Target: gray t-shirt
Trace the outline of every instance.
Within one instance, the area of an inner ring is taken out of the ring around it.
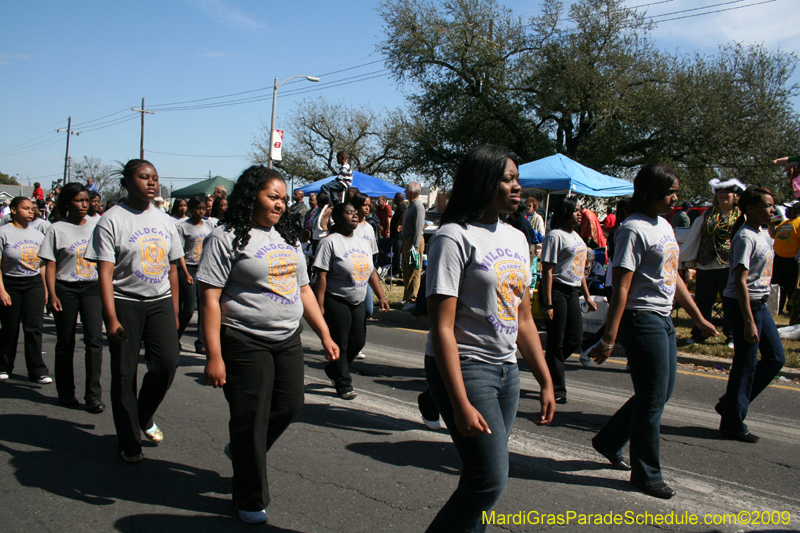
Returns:
[[[98,279],[96,264],[85,259],[84,255],[95,226],[94,219],[87,217],[85,224],[77,225],[64,220],[57,222],[50,227],[44,237],[44,241],[39,255],[43,259],[55,262],[56,266],[56,279],[65,282],[90,282]]]
[[[183,254],[174,224],[168,215],[153,206],[143,211],[135,210],[122,201],[107,211],[96,225],[85,254],[85,259],[96,262],[104,261],[114,263],[113,284],[115,297],[137,301],[163,298],[171,294],[169,280],[170,262],[178,260]]]
[[[584,278],[588,250],[584,241],[575,231],[567,232],[561,229],[554,229],[546,235],[542,243],[542,262],[554,263],[553,272],[553,279],[560,283],[579,288]]]
[[[422,237],[425,223],[425,209],[422,200],[418,199],[409,203],[405,212],[402,224],[402,236],[404,239],[413,238],[413,247],[417,248]]]
[[[189,219],[177,225],[177,231],[184,253],[184,257],[186,265],[198,265],[203,251],[203,245],[205,238],[213,231],[214,226],[207,221],[203,220],[200,226],[193,224]]]
[[[625,220],[618,229],[615,238],[615,249],[612,267],[621,267],[634,272],[625,309],[654,312],[663,316],[669,316],[672,310],[673,300],[677,286],[679,249],[672,227],[663,217],[651,218],[637,212]]]
[[[354,231],[355,235],[365,240],[368,244],[371,250],[373,255],[378,254],[378,247],[377,242],[373,228],[369,223],[365,222],[359,224]]]
[[[52,224],[48,221],[44,219],[36,217],[28,224],[33,227],[39,231],[44,235],[49,228]]]
[[[222,289],[220,301],[222,324],[266,339],[278,341],[286,339],[297,330],[304,310],[300,295],[301,288],[309,283],[305,260],[300,248],[288,244],[274,228],[266,229],[258,227],[251,228],[249,244],[241,251],[234,251],[233,244],[235,233],[226,231],[223,226],[213,230],[206,240],[196,278],[200,281]]]
[[[428,264],[426,278],[427,296],[441,295],[458,297],[454,331],[460,355],[491,364],[500,364],[516,361],[516,344],[518,329],[518,309],[530,284],[530,259],[529,246],[523,233],[502,221],[489,225],[477,223],[461,224],[449,223],[444,225],[435,233],[428,249]],[[430,332],[425,355],[434,356]]]
[[[774,251],[762,233],[747,225],[743,225],[732,238],[729,259],[729,274],[727,286],[723,292],[723,296],[731,298],[737,298],[734,279],[734,271],[738,265],[742,265],[748,270],[747,281],[747,287],[749,295],[749,299],[754,300],[769,296],[773,269]]]
[[[327,272],[327,284],[326,293],[343,299],[352,305],[357,305],[365,300],[369,278],[373,270],[372,251],[371,247],[367,241],[354,233],[351,237],[345,237],[339,233],[335,232],[319,242],[313,267]]]
[[[25,278],[40,274],[40,263],[39,254],[44,235],[30,225],[25,229],[18,228],[12,224],[7,224],[0,227],[0,252],[2,256],[0,263],[0,270],[4,276]]]

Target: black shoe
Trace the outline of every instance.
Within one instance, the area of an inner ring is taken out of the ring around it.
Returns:
[[[91,399],[86,402],[86,411],[90,413],[96,414],[100,414],[104,411],[106,407],[104,403],[98,399]]]
[[[79,405],[80,404],[79,400],[75,397],[74,396],[70,398],[58,398],[58,400],[59,404],[65,407],[74,407]]]
[[[670,499],[675,496],[676,492],[664,482],[664,481],[650,485],[640,485],[632,482],[634,486],[646,494],[655,497],[663,499]]]
[[[742,434],[731,434],[720,432],[722,439],[729,440],[734,440],[747,443],[751,443],[756,444],[761,438],[749,432]]]
[[[567,397],[559,397],[561,398],[556,398],[555,402],[558,404],[567,404],[568,402],[568,401]]]
[[[723,404],[720,402],[719,402],[715,405],[714,409],[721,417],[723,413]]]
[[[606,458],[610,462],[613,469],[623,471],[631,471],[632,467],[627,463],[624,460],[620,454],[620,456],[616,456],[609,454],[607,454],[598,449],[593,440],[592,442],[592,446],[595,450]]]

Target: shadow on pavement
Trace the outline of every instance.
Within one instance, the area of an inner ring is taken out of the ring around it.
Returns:
[[[387,436],[397,431],[404,431],[420,429],[425,426],[407,420],[353,408],[345,405],[340,407],[331,405],[306,403],[295,423],[299,422],[326,428],[350,430],[373,435]],[[344,403],[344,400],[339,400],[329,387],[330,393],[315,390],[310,386],[306,386],[306,394],[318,394],[322,396],[331,396]]]
[[[113,505],[121,500],[144,504],[226,516],[231,512],[229,479],[220,477],[217,472],[168,461],[149,459],[145,448],[145,461],[138,465],[124,464],[116,454],[117,438],[113,435],[98,435],[91,433],[95,426],[56,419],[41,415],[11,414],[0,416],[0,450],[10,456],[9,464],[14,470],[14,475],[21,486],[35,487],[52,494],[93,505]],[[208,496],[209,492],[225,496]]]
[[[198,533],[203,532],[254,531],[256,526],[246,524],[235,517],[233,511],[227,517],[213,516],[191,516],[160,514],[144,514],[128,516],[118,520],[115,524],[116,530],[126,533],[134,533],[143,531],[162,532],[166,531],[173,532],[187,532]],[[257,530],[278,533],[302,533],[296,530],[281,528],[269,525],[264,529],[262,524]]]

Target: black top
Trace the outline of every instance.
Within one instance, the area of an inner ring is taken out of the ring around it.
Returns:
[[[401,233],[397,230],[398,226],[402,224],[403,218],[407,207],[405,203],[403,203],[395,210],[391,219],[390,228],[390,237],[394,239],[401,239],[402,237]]]

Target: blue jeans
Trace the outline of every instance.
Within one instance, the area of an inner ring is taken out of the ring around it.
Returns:
[[[374,310],[374,305],[373,292],[372,288],[368,283],[367,288],[366,295],[364,303],[365,313],[365,320],[371,318],[373,314]]]
[[[751,301],[751,309],[759,337],[759,343],[749,344],[744,337],[745,323],[738,300],[733,298],[723,297],[723,309],[725,316],[730,318],[733,330],[734,354],[726,392],[720,400],[722,404],[722,416],[719,429],[724,434],[737,435],[747,434],[748,430],[744,422],[750,404],[772,381],[785,363],[785,355],[781,340],[769,310],[761,301]],[[757,361],[760,350],[761,360]]]
[[[623,315],[617,339],[624,347],[629,359],[631,377],[635,393],[612,417],[594,438],[593,443],[600,452],[610,456],[621,456],[623,447],[630,440],[631,482],[640,486],[649,486],[663,481],[660,464],[660,422],[665,405],[673,393],[677,370],[676,334],[670,317],[652,313],[626,310]]]
[[[431,532],[484,532],[487,526],[481,523],[483,511],[489,511],[502,495],[508,476],[509,464],[508,441],[516,415],[520,391],[519,371],[516,363],[493,365],[466,358],[461,359],[461,369],[464,383],[470,403],[482,414],[492,432],[473,437],[464,437],[455,425],[453,408],[434,357],[425,356],[427,382],[435,402],[447,427],[462,462],[462,473],[457,488],[439,512],[427,530]]]

